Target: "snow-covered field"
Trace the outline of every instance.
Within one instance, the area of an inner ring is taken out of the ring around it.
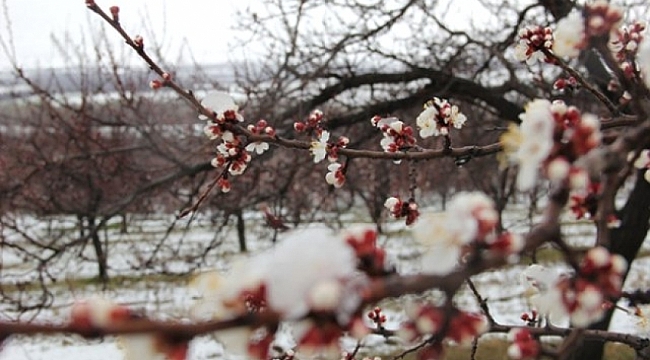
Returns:
[[[226,270],[233,259],[241,256],[234,230],[227,228],[217,234],[207,218],[199,218],[187,227],[181,224],[169,231],[170,219],[160,217],[138,219],[128,234],[121,234],[115,226],[108,229],[110,276],[126,278],[119,284],[112,283],[106,291],[96,284],[85,285],[77,280],[91,278],[97,274],[91,246],[85,247],[81,261],[76,252],[58,259],[48,270],[58,280],[48,286],[53,296],[52,306],[37,313],[18,314],[8,305],[0,305],[0,319],[28,319],[34,317],[35,321],[52,322],[64,322],[75,299],[87,298],[99,293],[112,300],[142,309],[150,316],[161,319],[187,319],[193,293],[186,285],[191,276],[161,276],[156,274],[162,272],[180,274],[208,269]],[[0,360],[47,360],[56,359],[79,360],[109,360],[122,359],[123,355],[115,339],[89,341],[70,335],[53,336],[17,337],[7,341],[0,353]],[[526,265],[514,265],[508,268],[488,272],[475,276],[473,280],[483,297],[487,298],[492,314],[499,323],[521,325],[520,314],[528,310],[521,275]],[[388,224],[388,230],[392,235],[380,238],[380,244],[386,248],[391,259],[402,273],[412,273],[418,270],[419,249],[402,222]],[[12,285],[34,281],[34,263],[24,262],[24,257],[5,247],[2,253],[2,284]],[[205,336],[192,341],[189,359],[201,360],[238,358],[225,353],[215,336]],[[22,220],[21,226],[33,235],[41,235],[48,230],[58,236],[74,236],[74,224],[66,219],[57,219],[50,225],[27,218]],[[589,248],[593,243],[593,228],[589,222],[567,221],[564,232],[569,243],[578,247]],[[249,248],[254,252],[270,247],[271,230],[264,228],[259,219],[253,216],[248,219],[247,235]],[[635,261],[625,287],[629,290],[648,287],[650,283],[650,257],[643,257]],[[640,324],[639,318],[618,310],[613,322],[612,330],[623,332],[648,334],[648,329]],[[388,327],[396,327],[404,315],[396,301],[381,303],[389,318]],[[526,227],[525,213],[518,211],[510,211],[505,214],[505,223],[512,228],[523,231]],[[468,289],[463,289],[454,300],[461,308],[478,310],[476,300]],[[299,229],[306,241],[316,232],[330,231],[321,225]],[[382,338],[369,338],[365,342],[375,350],[391,350],[381,346]],[[155,260],[150,267],[139,266],[153,251],[157,251]],[[6,241],[20,241],[20,235],[5,232]],[[206,244],[216,244],[214,249],[202,257]],[[650,242],[646,241],[644,251],[650,250]],[[291,234],[281,234],[280,241]],[[351,224],[353,228],[364,224]],[[350,342],[343,346],[355,346]]]

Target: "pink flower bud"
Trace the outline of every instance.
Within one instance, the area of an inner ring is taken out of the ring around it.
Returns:
[[[306,127],[304,123],[299,122],[295,122],[294,125],[294,130],[298,132],[302,132],[304,131]]]
[[[631,78],[634,76],[635,68],[629,61],[627,61],[621,64],[622,71],[623,69],[624,74],[627,78]]]
[[[613,229],[611,228],[616,228],[620,227],[621,223],[621,219],[617,218],[615,214],[610,214],[607,218],[607,224],[608,228]]]
[[[568,84],[574,87],[578,85],[577,79],[575,77],[571,76],[568,79]]]
[[[618,90],[620,86],[619,85],[615,80],[610,80],[607,86],[608,91],[609,91],[613,92]]]
[[[133,40],[133,41],[137,47],[142,48],[144,47],[143,38],[142,36],[138,35],[136,35]]]
[[[162,78],[166,81],[171,81],[172,77],[170,74],[165,72],[165,73],[162,74]]]
[[[119,22],[119,12],[120,10],[118,6],[111,6],[109,9],[113,18],[113,19],[115,22]]]
[[[156,90],[161,89],[159,88],[163,87],[163,83],[159,80],[155,79],[156,80],[152,80],[149,85],[151,89]]]
[[[228,193],[231,189],[231,184],[229,180],[224,178],[222,178],[218,180],[217,185],[223,193]]]
[[[620,104],[624,105],[628,103],[632,100],[632,95],[627,91],[625,91],[620,98],[619,101]]]

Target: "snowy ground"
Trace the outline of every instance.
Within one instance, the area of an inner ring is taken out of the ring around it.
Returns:
[[[181,227],[168,232],[169,219],[162,218],[140,220],[137,227],[127,234],[121,234],[116,230],[109,230],[111,276],[128,275],[130,279],[103,292],[105,297],[143,309],[151,316],[163,319],[185,319],[193,297],[187,286],[189,276],[171,279],[150,276],[159,271],[179,273],[195,270],[199,261],[221,270],[227,269],[231,260],[239,256],[236,238],[231,229],[215,235],[214,229],[206,219],[199,219],[183,232]],[[0,354],[0,360],[47,360],[56,359],[79,360],[115,360],[123,357],[116,340],[110,338],[100,341],[87,341],[74,336],[62,335],[48,337],[14,338],[8,341]],[[63,258],[49,269],[59,280],[50,287],[54,297],[53,306],[37,314],[36,321],[64,322],[73,301],[102,292],[96,285],[81,286],[76,282],[70,285],[75,279],[93,277],[97,269],[89,247],[83,251],[87,260],[81,261],[76,257]],[[523,294],[525,287],[520,278],[525,265],[516,265],[511,267],[483,273],[473,279],[481,294],[487,298],[492,312],[498,322],[506,324],[521,324],[519,317],[528,308]],[[418,248],[401,222],[389,223],[388,230],[398,235],[381,238],[380,241],[402,273],[412,273],[418,270]],[[1,253],[3,285],[33,281],[33,264],[25,263],[16,253],[6,250]],[[227,354],[214,336],[206,336],[193,340],[189,359],[200,360],[238,358]],[[575,246],[587,248],[593,245],[593,228],[589,222],[567,221],[564,232],[569,243]],[[644,257],[635,261],[625,289],[647,288],[650,283],[649,273],[650,258]],[[254,252],[270,247],[270,231],[262,227],[257,219],[251,218],[248,230],[249,246]],[[640,326],[639,318],[617,310],[611,330],[648,335],[648,327]],[[396,326],[404,315],[395,301],[382,304],[389,317],[388,328]],[[510,211],[505,214],[505,223],[515,229],[525,230],[527,222],[521,211]],[[463,289],[454,299],[461,308],[478,310],[476,301],[468,289]],[[133,268],[155,248],[159,248],[156,265],[149,268]],[[46,231],[46,225],[26,218],[22,225],[35,235]],[[59,219],[52,227],[65,236],[65,231],[75,231],[72,223]],[[214,242],[220,244],[205,257],[196,260],[206,243]],[[4,305],[0,310],[0,318],[15,319],[19,316]],[[315,231],[327,231],[322,225],[301,230],[307,240]],[[368,338],[366,344],[380,350],[382,339]],[[650,241],[645,241],[644,251],[650,250]],[[20,319],[30,318],[33,314],[21,314]],[[147,281],[138,281],[139,276],[145,277]],[[355,344],[345,343],[349,347]]]

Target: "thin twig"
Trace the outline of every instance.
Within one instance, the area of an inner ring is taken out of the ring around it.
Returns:
[[[489,307],[487,303],[487,299],[481,296],[471,278],[467,278],[466,281],[474,296],[478,302],[483,312],[487,318],[490,324],[491,325],[496,323],[493,317],[490,312]]]

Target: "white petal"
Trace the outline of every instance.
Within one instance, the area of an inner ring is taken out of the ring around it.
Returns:
[[[528,162],[520,164],[519,173],[518,172],[517,183],[518,189],[521,191],[526,191],[531,189],[535,184],[537,179],[538,169],[538,163],[532,163]]]
[[[528,267],[522,274],[522,280],[535,287],[542,291],[545,291],[555,286],[561,277],[557,270],[540,265],[534,264]]]
[[[233,98],[228,94],[224,92],[213,92],[208,94],[201,102],[204,107],[208,107],[213,111],[218,114],[222,114],[228,110],[232,110],[237,111],[238,107],[235,103]]]

